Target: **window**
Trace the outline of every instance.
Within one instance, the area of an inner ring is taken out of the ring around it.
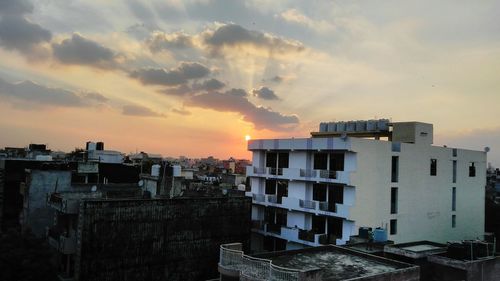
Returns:
[[[398,197],[398,188],[396,187],[392,187],[391,190],[391,208],[390,213],[392,214],[396,214],[398,211],[398,203],[397,205]]]
[[[313,187],[313,200],[323,202],[328,201],[326,200],[327,196],[327,185],[323,184],[314,184]]]
[[[390,222],[390,235],[396,235],[397,233],[397,220],[395,219],[391,219]]]
[[[437,159],[431,159],[430,166],[430,175],[432,176],[436,176],[437,174]]]
[[[456,226],[456,215],[452,215],[452,228],[455,228]]]
[[[453,173],[452,182],[455,183],[456,183],[457,177],[457,160],[453,160]]]
[[[279,153],[278,156],[278,168],[288,168],[289,166],[289,153]]]
[[[267,179],[265,183],[265,194],[271,195],[275,195],[276,193],[276,187],[277,181],[272,179]]]
[[[456,211],[456,187],[453,187],[452,190],[452,211]]]
[[[343,171],[344,169],[344,154],[342,153],[333,153],[331,154],[330,155],[330,165],[329,169],[335,171]]]
[[[469,166],[469,177],[475,177],[476,175],[476,170],[474,162],[471,162]]]
[[[394,182],[398,182],[398,173],[399,157],[397,156],[392,156],[391,174],[391,181]]]
[[[401,143],[399,142],[392,142],[392,151],[395,152],[401,152]]]
[[[319,170],[327,170],[328,160],[328,154],[324,153],[316,153],[314,156],[314,169]]]
[[[277,153],[273,152],[269,152],[267,153],[266,154],[266,167],[276,168],[277,164]]]
[[[452,150],[452,155],[453,157],[457,157],[457,150],[458,149],[454,148]]]

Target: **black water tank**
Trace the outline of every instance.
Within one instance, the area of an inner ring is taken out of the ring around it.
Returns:
[[[96,150],[100,150],[100,151],[104,150],[104,143],[102,142],[97,142],[96,145]]]

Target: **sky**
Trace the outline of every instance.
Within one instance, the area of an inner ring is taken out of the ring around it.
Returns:
[[[106,148],[127,152],[143,151],[170,156],[204,156],[250,158],[244,137],[267,138],[308,137],[311,131],[317,131],[320,122],[381,118],[388,118],[394,121],[420,121],[434,124],[434,145],[481,150],[489,146],[488,161],[500,167],[500,1],[470,1],[454,0],[432,1],[372,1],[194,0],[101,1],[95,0],[0,0],[0,146],[24,146],[30,143],[47,143],[51,149],[67,151],[83,146],[87,140],[104,141]]]

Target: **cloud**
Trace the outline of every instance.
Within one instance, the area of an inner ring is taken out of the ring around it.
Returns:
[[[101,68],[111,68],[116,67],[117,61],[116,62],[117,55],[110,49],[101,45],[98,43],[83,37],[77,33],[74,33],[71,38],[64,39],[61,43],[56,43],[52,44],[54,57],[60,62],[64,64],[86,65]]]
[[[257,49],[263,49],[270,52],[282,54],[289,53],[295,53],[303,51],[305,47],[300,42],[283,38],[267,33],[246,29],[239,25],[233,24],[224,24],[219,26],[214,30],[207,30],[202,34],[204,43],[216,54],[220,54],[224,47],[234,48],[235,47],[250,46]]]
[[[275,94],[273,90],[272,90],[267,87],[262,87],[259,89],[253,89],[252,92],[253,96],[257,97],[261,99],[268,100],[279,100],[279,97]]]
[[[281,18],[287,22],[296,24],[304,26],[315,31],[323,32],[328,31],[333,31],[335,26],[326,21],[322,20],[314,20],[301,13],[298,9],[288,9],[280,14],[275,16]]]
[[[173,108],[172,111],[172,112],[176,113],[180,115],[191,115],[191,112],[182,108],[180,109]]]
[[[0,79],[0,94],[1,100],[5,100],[19,108],[27,108],[31,106],[56,107],[60,106],[65,107],[84,107],[94,105],[96,101],[101,102],[108,99],[99,93],[79,93],[65,89],[48,87],[30,81],[26,81],[15,83],[10,83]]]
[[[244,121],[253,123],[256,129],[285,129],[297,125],[299,122],[299,118],[295,115],[287,115],[271,110],[273,109],[257,106],[256,106],[249,101],[242,93],[247,93],[241,89],[233,89],[222,93],[218,92],[206,93],[193,96],[186,100],[185,104],[189,106],[215,110],[222,112],[234,112],[242,115]]]
[[[193,40],[191,36],[182,32],[178,32],[170,34],[167,34],[163,32],[154,32],[151,38],[146,41],[146,45],[147,45],[151,52],[156,53],[164,50],[181,49],[185,49],[194,47]]]
[[[208,80],[206,80],[201,83],[194,83],[192,87],[194,91],[212,91],[219,90],[225,87],[227,85],[226,84],[214,78]]]
[[[190,80],[202,78],[208,75],[210,71],[207,67],[199,63],[193,62],[182,62],[178,67],[168,70],[163,69],[159,68],[144,68],[130,72],[130,77],[134,78],[138,80],[145,85],[152,85],[175,86],[185,84]]]
[[[284,78],[278,75],[275,76],[269,79],[270,81],[275,83],[279,83],[283,82]]]
[[[86,99],[93,100],[97,102],[104,103],[108,102],[109,100],[109,99],[101,94],[94,92],[83,92],[79,95]]]
[[[50,31],[35,23],[33,23],[24,16],[33,12],[33,6],[31,2],[26,0],[0,0],[0,46],[1,46],[8,50],[16,50],[18,51],[30,59],[37,60],[49,57],[49,50],[41,44],[51,41],[52,35]]]
[[[165,115],[156,112],[146,107],[138,105],[124,105],[122,109],[122,114],[125,115],[131,116],[148,117],[165,117]]]

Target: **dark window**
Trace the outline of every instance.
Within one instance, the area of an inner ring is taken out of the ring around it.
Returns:
[[[323,184],[314,184],[313,187],[313,200],[322,202],[326,201],[327,195],[327,185]]]
[[[453,160],[452,165],[453,165],[453,169],[452,182],[455,183],[456,183],[457,177],[457,160]]]
[[[338,171],[343,171],[344,169],[344,154],[342,153],[333,153],[331,154],[330,155],[330,165],[329,170]]]
[[[458,149],[454,148],[452,150],[452,155],[453,157],[457,157],[457,150]]]
[[[288,181],[281,180],[277,182],[277,203],[281,204],[282,202],[282,197],[288,197]]]
[[[475,177],[476,175],[476,170],[474,162],[471,162],[469,166],[469,177]]]
[[[316,233],[325,233],[326,220],[325,219],[326,217],[321,216],[317,216],[313,215],[312,218],[312,230]]]
[[[401,150],[401,143],[399,142],[392,142],[392,151],[395,152],[400,152]]]
[[[431,159],[430,164],[430,175],[432,176],[436,176],[437,174],[437,159]]]
[[[283,226],[286,226],[287,224],[287,215],[288,211],[283,209],[277,209],[276,212],[276,224]]]
[[[273,195],[276,194],[276,180],[271,179],[267,179],[265,183],[265,194],[269,194]]]
[[[456,211],[456,187],[453,187],[452,190],[452,211]]]
[[[267,152],[266,155],[266,167],[276,168],[277,166],[277,153],[273,152]]]
[[[452,228],[455,228],[456,226],[456,215],[452,215]]]
[[[328,158],[328,154],[324,153],[317,153],[315,154],[314,155],[314,169],[321,170],[326,170],[327,168]]]
[[[395,219],[391,219],[390,222],[390,235],[396,235],[397,233],[397,220]]]
[[[391,214],[396,214],[398,211],[398,189],[397,187],[393,187],[392,189],[391,187],[391,211],[390,209]]]
[[[264,219],[266,223],[274,224],[275,222],[276,209],[271,207],[267,207],[269,208],[265,208],[264,213]]]
[[[289,153],[279,153],[278,156],[278,168],[288,168],[289,166]]]
[[[394,182],[398,182],[399,158],[398,156],[392,156],[391,174],[391,181]]]

